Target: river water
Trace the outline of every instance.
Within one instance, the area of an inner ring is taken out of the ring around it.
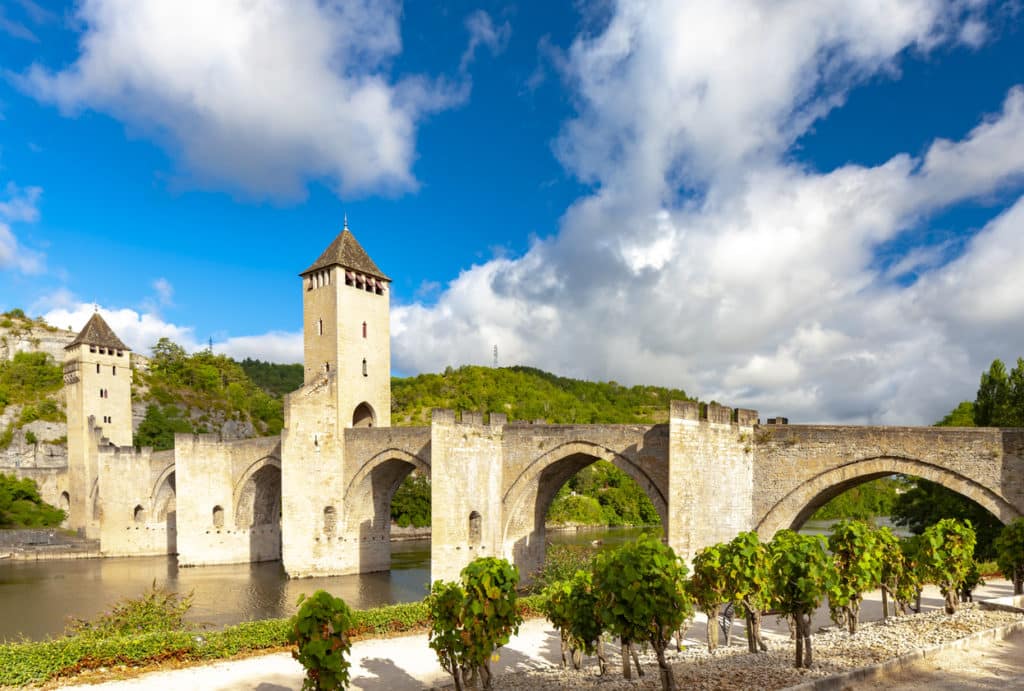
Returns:
[[[289,616],[294,613],[299,595],[323,589],[344,599],[352,608],[362,609],[378,605],[421,600],[429,588],[430,540],[392,542],[392,568],[390,572],[337,577],[288,580],[280,562],[186,568],[178,568],[175,557],[89,559],[24,562],[0,561],[0,640],[13,640],[21,636],[36,639],[62,634],[69,617],[88,619],[108,609],[121,599],[138,596],[154,583],[177,593],[193,593],[193,603],[187,619],[198,625],[219,627],[244,621]],[[643,530],[602,528],[573,531],[548,531],[548,541],[553,544],[588,544],[597,539],[607,548],[635,538]]]
[[[388,572],[348,576],[291,580],[286,577],[280,562],[186,568],[179,569],[175,557],[91,559],[26,562],[0,561],[0,640],[12,640],[22,636],[35,640],[62,633],[70,617],[90,619],[125,598],[138,596],[154,583],[177,593],[193,593],[193,603],[187,620],[202,626],[219,627],[243,621],[290,616],[294,613],[299,595],[323,589],[344,599],[352,608],[362,609],[385,604],[415,601],[424,598],[429,588],[430,540],[392,542],[392,569]],[[598,540],[605,549],[633,539],[644,530],[637,528],[593,528],[576,530],[548,530],[548,543],[586,545]],[[807,534],[827,534],[835,521],[808,521],[800,531]],[[895,527],[884,518],[878,524],[894,527],[897,534],[905,535],[905,529]]]

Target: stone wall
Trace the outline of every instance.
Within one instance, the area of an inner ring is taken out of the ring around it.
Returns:
[[[102,505],[99,535],[102,555],[107,556],[136,556],[174,554],[176,550],[176,517],[173,488],[169,494],[164,489],[165,480],[174,468],[174,452],[153,452],[151,448],[138,449],[105,445],[98,450],[98,468]]]
[[[756,411],[736,410],[709,403],[702,417],[697,402],[672,401],[670,412],[670,506],[667,527],[668,543],[682,556],[689,561],[701,547],[731,539],[738,533],[750,528],[751,504],[754,490],[752,474],[754,425],[758,422]]]
[[[461,421],[456,420],[453,410],[433,410],[431,430],[432,524],[431,559],[431,580],[456,580],[462,568],[477,556],[502,556],[501,528],[502,440],[504,416],[492,415],[491,424],[484,425],[480,413],[464,413]]]
[[[215,435],[176,434],[175,451],[177,548],[180,566],[253,562],[278,559],[281,553],[281,441],[277,436],[230,442],[225,442]],[[253,481],[265,476],[270,484]]]

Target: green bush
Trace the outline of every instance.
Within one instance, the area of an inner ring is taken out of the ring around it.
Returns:
[[[495,649],[507,643],[511,635],[517,632],[522,618],[516,606],[516,588],[519,577],[518,570],[505,560],[492,557],[480,557],[471,562],[461,571],[461,583],[436,581],[426,600],[430,613],[429,646],[434,649],[443,668],[452,675],[456,689],[460,691],[478,675],[485,689],[491,689],[493,681],[490,669],[490,661]]]
[[[923,531],[919,542],[918,555],[921,572],[925,582],[937,584],[945,598],[945,609],[948,614],[954,614],[959,603],[958,592],[970,576],[974,564],[975,534],[970,522],[950,518],[941,520]]]
[[[602,637],[604,626],[594,585],[591,570],[578,570],[571,579],[550,584],[544,591],[541,607],[546,617],[560,633],[562,664],[566,666],[566,651],[570,652],[574,669],[581,669],[581,653],[598,654],[601,676],[606,672],[606,659],[603,652]]]
[[[597,553],[597,549],[591,546],[581,545],[557,544],[547,548],[543,565],[531,575],[530,589],[535,592],[540,592],[553,583],[569,581],[578,570],[591,570],[593,558]]]
[[[307,670],[303,685],[304,691],[333,691],[347,687],[349,679],[348,671],[350,664],[346,657],[351,647],[348,631],[352,622],[351,611],[343,600],[319,589],[311,597],[299,596],[299,610],[291,620],[291,631],[288,639],[298,647],[291,655]]]
[[[850,634],[856,633],[864,593],[878,586],[882,578],[882,552],[883,548],[873,528],[863,521],[844,520],[835,525],[828,539],[828,546],[833,556],[837,577],[828,595],[831,617],[838,625],[847,627]]]
[[[688,590],[697,605],[707,616],[708,621],[707,632],[707,641],[709,652],[714,652],[718,644],[719,628],[716,624],[722,606],[730,600],[729,583],[725,560],[725,545],[711,545],[699,551],[693,559],[693,574],[687,584]]]
[[[810,667],[812,663],[811,636],[811,617],[828,592],[834,588],[837,578],[835,567],[820,536],[804,536],[790,530],[779,530],[768,545],[771,562],[772,592],[774,607],[795,624],[796,653],[795,667]]]
[[[41,498],[35,481],[29,478],[19,480],[13,475],[0,474],[0,527],[15,528],[50,527],[61,525],[65,517],[65,512],[44,502]]]
[[[653,536],[643,535],[635,541],[617,549],[599,554],[594,562],[594,587],[597,591],[598,607],[607,630],[621,638],[623,643],[624,675],[629,677],[629,666],[626,652],[632,644],[642,642],[650,643],[657,656],[663,689],[675,689],[675,683],[672,671],[665,657],[665,651],[673,635],[692,614],[692,604],[685,586],[687,567],[672,549]]]
[[[725,572],[726,588],[729,600],[741,606],[745,617],[749,653],[757,653],[768,649],[761,633],[762,612],[769,610],[771,606],[771,563],[767,545],[761,542],[755,531],[740,532],[734,539],[722,547],[722,561]]]

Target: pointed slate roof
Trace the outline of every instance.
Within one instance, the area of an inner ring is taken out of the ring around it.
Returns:
[[[330,266],[337,265],[387,281],[392,281],[377,266],[358,242],[346,225],[343,230],[312,265],[299,275],[303,276],[307,274]]]
[[[97,311],[92,316],[81,331],[71,343],[65,347],[66,350],[82,344],[110,348],[117,350],[130,351],[129,347],[122,342]]]

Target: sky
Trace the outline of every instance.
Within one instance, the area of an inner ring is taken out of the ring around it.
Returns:
[[[929,425],[976,392],[979,375],[996,357],[1012,363],[1024,353],[1024,8],[1018,0],[805,0],[524,2],[396,2],[392,0],[53,0],[0,0],[0,311],[19,307],[57,326],[79,328],[97,307],[131,348],[143,353],[163,335],[187,347],[286,363],[302,361],[300,273],[347,224],[392,283],[392,373],[403,376],[468,364],[518,363],[577,378],[682,387],[688,394],[801,422]]]

